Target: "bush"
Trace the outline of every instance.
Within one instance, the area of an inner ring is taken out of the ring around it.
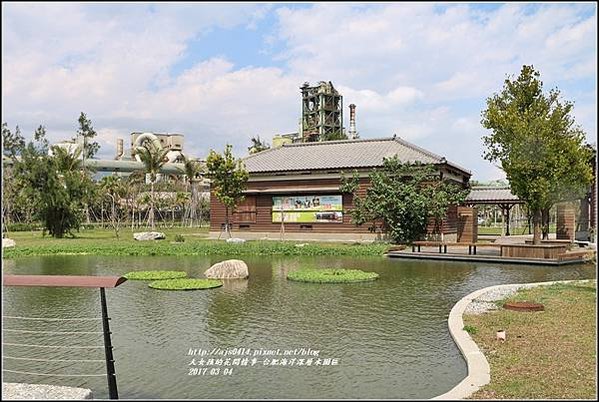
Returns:
[[[174,238],[174,241],[177,242],[184,242],[185,240],[184,236],[180,234],[176,234]]]
[[[34,231],[43,229],[39,223],[13,223],[11,224],[6,225],[6,230],[9,232],[33,231]]]
[[[185,278],[187,275],[187,273],[182,271],[136,271],[130,272],[123,276],[129,280],[163,280],[181,278]]]
[[[150,283],[149,286],[150,288],[162,290],[194,290],[214,288],[222,286],[223,282],[219,280],[209,279],[200,279],[187,278],[183,279],[178,279],[160,280]]]
[[[377,273],[358,270],[349,269],[300,269],[300,270],[289,273],[287,279],[294,281],[318,283],[347,283],[367,281],[371,281],[376,280],[379,276]]]
[[[276,255],[297,256],[382,256],[387,250],[389,246],[385,244],[367,244],[351,245],[339,243],[309,243],[303,247],[296,247],[294,242],[266,241],[248,241],[242,245],[216,241],[190,238],[190,240],[174,247],[169,243],[142,242],[133,244],[125,241],[116,241],[99,242],[93,245],[87,243],[54,241],[42,245],[26,246],[20,246],[15,249],[4,250],[4,258],[14,258],[43,255],[72,254],[77,253],[82,254],[106,256],[145,256],[149,255],[164,256],[182,256],[225,255],[231,258],[245,256],[272,256]]]

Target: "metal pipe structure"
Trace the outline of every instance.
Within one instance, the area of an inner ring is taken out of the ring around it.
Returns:
[[[108,172],[123,172],[130,173],[135,171],[144,170],[144,163],[131,160],[121,160],[99,159],[86,159],[84,165],[97,171]],[[160,173],[177,174],[183,174],[184,170],[184,163],[165,163],[160,170]],[[3,166],[13,166],[13,161],[11,158],[3,157]]]
[[[131,151],[133,155],[138,147],[142,146],[143,142],[148,141],[152,142],[155,149],[158,150],[162,150],[162,146],[157,136],[151,133],[143,133],[137,137]],[[139,155],[135,154],[135,159],[139,162],[141,162]]]
[[[85,161],[85,166],[94,169],[95,171],[110,172],[126,172],[128,173],[136,171],[144,170],[144,163],[131,160],[111,160],[89,159]],[[160,173],[177,174],[183,174],[184,170],[184,163],[166,163],[160,168]]]
[[[356,139],[357,137],[356,125],[355,114],[356,106],[355,104],[351,104],[349,105],[350,111],[350,122],[349,131],[348,133],[349,139]]]

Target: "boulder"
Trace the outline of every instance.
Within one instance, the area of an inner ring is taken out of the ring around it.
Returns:
[[[2,248],[15,247],[16,245],[15,241],[12,239],[7,238],[3,238],[2,241]]]
[[[161,232],[138,232],[133,234],[134,239],[138,241],[158,240],[165,239],[165,234]]]
[[[245,240],[240,238],[230,238],[226,240],[227,243],[240,244],[241,244],[245,243]]]
[[[226,260],[213,265],[205,273],[205,277],[210,278],[223,279],[240,278],[244,279],[249,277],[249,274],[247,264],[241,260],[232,259],[230,260]]]

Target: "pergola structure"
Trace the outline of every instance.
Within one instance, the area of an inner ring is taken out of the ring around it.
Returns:
[[[484,205],[498,205],[506,219],[506,236],[510,236],[509,225],[510,209],[517,204],[523,204],[525,203],[512,193],[510,187],[473,187],[470,192],[465,201],[465,204],[469,206]]]

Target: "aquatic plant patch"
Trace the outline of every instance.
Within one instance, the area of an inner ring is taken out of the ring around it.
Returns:
[[[363,271],[354,269],[299,269],[288,274],[287,279],[294,281],[317,283],[347,283],[367,281],[371,281],[375,280],[380,276],[376,273]]]
[[[223,285],[223,282],[219,280],[209,279],[183,278],[185,279],[175,279],[161,280],[155,281],[149,284],[150,288],[162,290],[194,290],[207,289],[219,287]]]
[[[123,276],[129,280],[163,280],[170,279],[185,278],[187,275],[187,273],[182,271],[136,271],[130,272]]]

